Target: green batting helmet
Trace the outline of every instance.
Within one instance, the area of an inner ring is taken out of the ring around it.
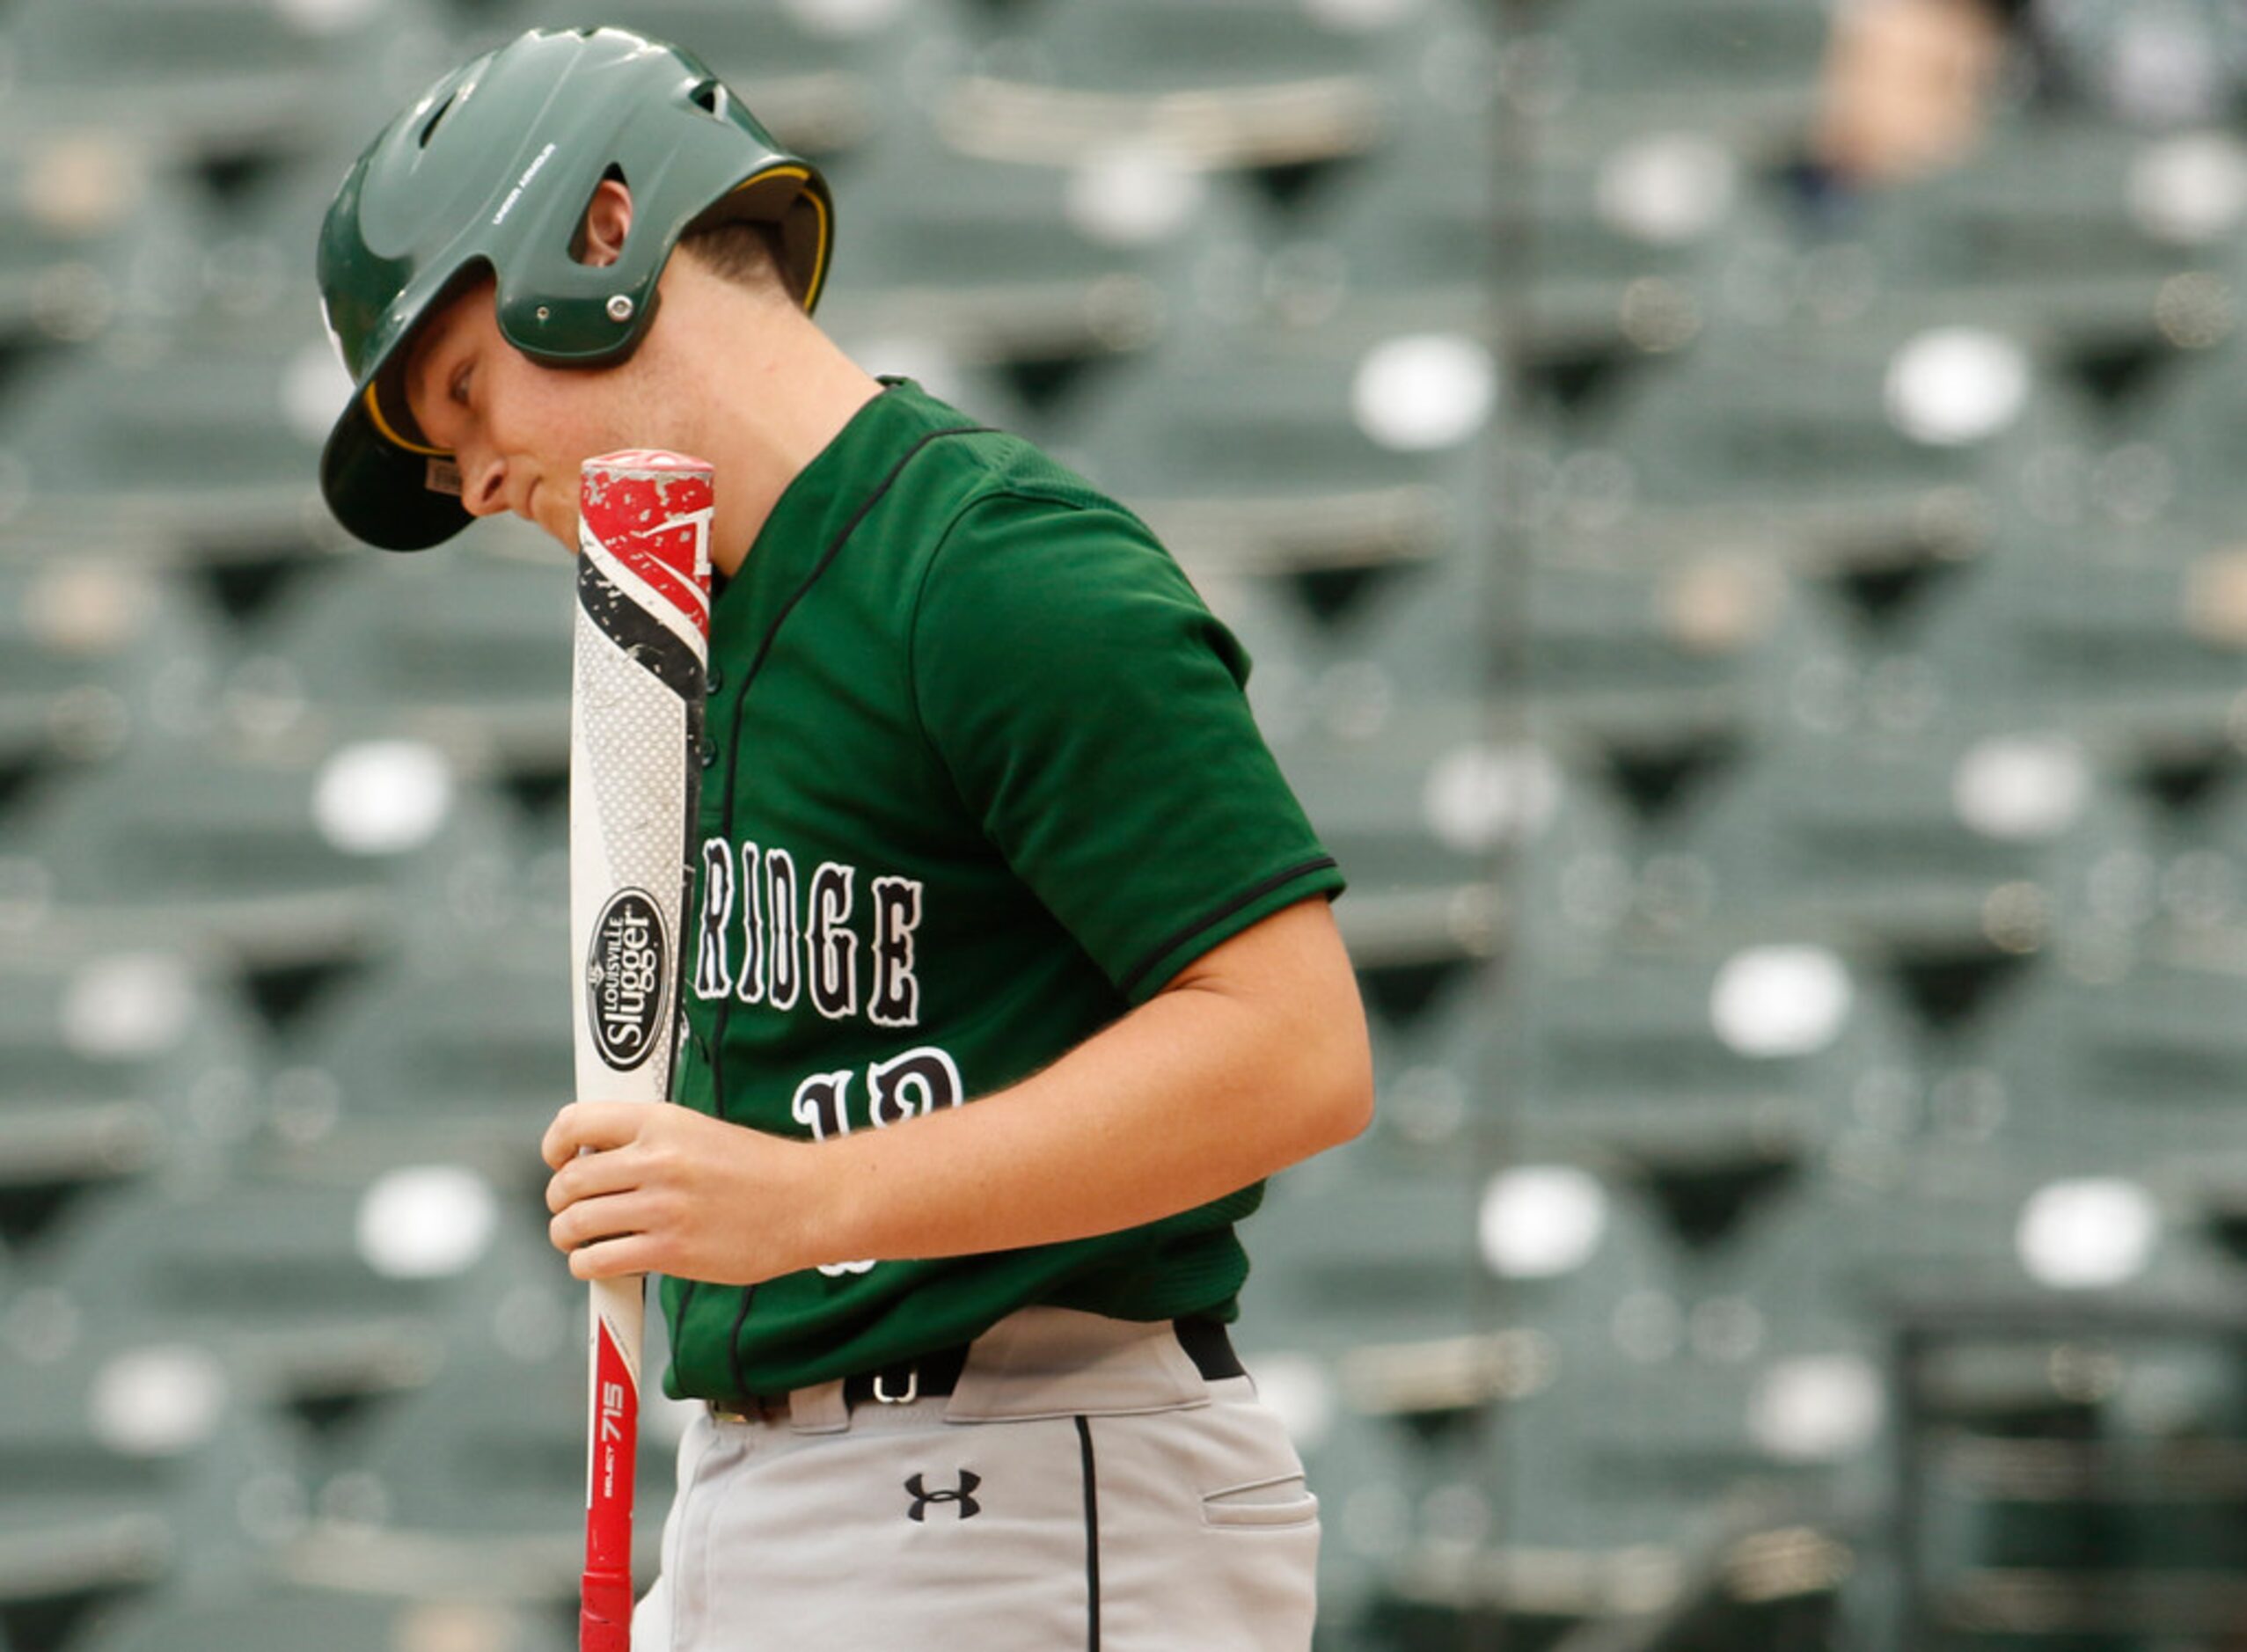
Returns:
[[[469,522],[450,456],[428,444],[408,414],[399,377],[407,342],[418,324],[468,278],[487,270],[495,280],[498,323],[506,340],[536,361],[556,366],[612,364],[633,351],[655,315],[658,276],[686,230],[728,218],[772,223],[809,311],[824,281],[831,240],[831,201],[817,169],[782,149],[708,69],[684,50],[620,30],[531,31],[442,77],[377,137],[348,173],[322,226],[318,272],[328,327],[356,388],[323,450],[320,482],[332,511],[355,535],[384,549],[419,550],[447,539]],[[633,196],[633,225],[617,263],[590,267],[572,256],[583,213],[601,180],[620,175]]]

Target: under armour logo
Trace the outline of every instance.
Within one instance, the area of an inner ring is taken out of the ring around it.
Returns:
[[[904,1488],[914,1498],[914,1504],[909,1510],[909,1517],[916,1522],[926,1521],[927,1508],[933,1504],[950,1502],[958,1504],[961,1520],[973,1517],[980,1512],[980,1506],[971,1495],[981,1484],[981,1477],[972,1471],[962,1469],[961,1473],[961,1483],[958,1488],[931,1493],[926,1489],[923,1476],[918,1473],[904,1483]]]

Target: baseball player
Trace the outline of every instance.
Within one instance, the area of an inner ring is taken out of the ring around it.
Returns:
[[[1328,904],[1343,886],[1250,720],[1243,653],[1139,520],[1020,439],[984,428],[905,379],[869,377],[809,319],[828,274],[833,214],[826,186],[688,53],[630,33],[535,31],[443,77],[384,130],[348,175],[322,230],[318,279],[356,394],[326,447],[322,486],[340,521],[377,546],[432,546],[482,515],[521,514],[575,550],[580,462],[619,447],[668,447],[714,464],[714,604],[693,921],[675,1107],[573,1103],[545,1131],[553,1239],[578,1278],[657,1272],[672,1351],[665,1392],[703,1403],[682,1442],[658,1579],[634,1614],[635,1648],[1302,1649],[1310,1641],[1319,1518],[1299,1458],[1228,1343],[1248,1261],[1235,1231],[1272,1172],[1359,1133],[1372,1107],[1365,1020]]]

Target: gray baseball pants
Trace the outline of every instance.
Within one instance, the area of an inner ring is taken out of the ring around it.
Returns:
[[[972,1346],[952,1394],[845,1407],[839,1382],[795,1391],[783,1416],[750,1420],[700,1414],[680,1442],[677,1492],[662,1532],[661,1575],[634,1612],[633,1652],[1306,1652],[1314,1627],[1319,1507],[1292,1443],[1247,1376],[1204,1379],[1166,1324],[1145,1325],[1042,1306],[1009,1315]]]

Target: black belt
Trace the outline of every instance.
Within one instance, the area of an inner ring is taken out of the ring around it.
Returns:
[[[962,1343],[845,1379],[844,1394],[846,1406],[852,1409],[869,1402],[897,1404],[953,1393],[966,1363],[970,1344]],[[1245,1375],[1245,1369],[1232,1346],[1224,1323],[1214,1319],[1197,1315],[1171,1321],[1179,1344],[1205,1380],[1219,1380]],[[787,1414],[787,1396],[711,1403],[713,1413],[729,1418],[760,1418]]]

